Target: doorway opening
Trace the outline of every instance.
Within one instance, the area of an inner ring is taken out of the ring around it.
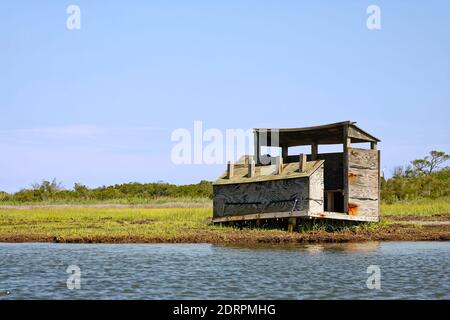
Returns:
[[[344,213],[344,196],[342,191],[340,190],[333,190],[329,191],[325,191],[324,194],[324,210],[330,212],[335,212]]]

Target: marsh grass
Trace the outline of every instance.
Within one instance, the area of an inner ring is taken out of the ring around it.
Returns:
[[[431,199],[421,199],[405,201],[401,201],[391,204],[381,203],[381,211],[382,217],[386,217],[405,216],[403,215],[411,216],[424,217],[431,216],[439,214],[446,214],[450,215],[450,198],[446,197],[445,198]]]
[[[387,221],[388,220],[377,222],[363,222],[343,221],[315,219],[301,221],[301,222],[298,226],[298,231],[301,232],[321,231],[326,232],[358,232],[362,231],[369,232],[375,232],[380,229],[384,227],[389,226],[391,222]]]
[[[436,202],[422,200],[414,202],[390,205],[383,205],[382,221],[377,223],[361,223],[316,219],[301,219],[295,233],[286,233],[286,220],[239,223],[229,226],[211,224],[212,211],[211,207],[201,208],[195,207],[175,208],[171,207],[157,208],[125,207],[126,208],[71,207],[15,208],[0,208],[0,241],[14,242],[21,241],[87,242],[212,242],[216,243],[231,242],[248,242],[315,241],[346,241],[353,239],[360,241],[372,238],[379,239],[379,234],[385,232],[386,239],[396,239],[387,230],[391,227],[398,228],[398,217],[406,217],[406,220],[411,220],[411,214],[423,217],[429,220],[436,220],[436,214],[440,214],[441,219],[450,219],[449,208],[449,201],[442,199]],[[427,234],[424,230],[420,237],[424,239],[443,239],[442,233],[435,236]],[[448,236],[448,229],[443,236],[446,240]]]
[[[135,241],[170,242],[185,242],[187,238],[190,242],[203,241],[226,241],[231,238],[239,239],[243,241],[253,238],[270,239],[288,237],[292,235],[285,232],[286,226],[284,221],[270,221],[257,225],[250,223],[236,223],[231,226],[215,225],[211,224],[212,208],[36,208],[32,209],[0,209],[0,239],[41,239],[49,241],[66,242],[90,241],[95,242],[125,242],[131,239],[131,243]],[[336,221],[310,220],[301,220],[297,231],[304,234],[311,232],[347,232],[356,226],[352,223]]]
[[[91,237],[107,237],[113,235],[124,237],[131,235],[166,239],[181,232],[190,232],[206,227],[212,210],[205,208],[129,208],[125,209],[111,208],[82,208],[52,209],[46,208],[25,210],[7,209],[0,210],[0,234],[19,234],[36,235],[50,237],[72,238],[83,235]]]
[[[309,220],[305,220],[298,224],[297,229],[300,233],[314,231],[316,232],[319,231],[334,232],[347,231],[351,229],[355,224],[349,221],[327,221],[315,219],[311,219]]]

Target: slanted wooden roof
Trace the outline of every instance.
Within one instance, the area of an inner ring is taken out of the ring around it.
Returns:
[[[299,162],[283,164],[283,169],[281,174],[276,174],[276,165],[257,165],[255,168],[255,177],[248,177],[248,164],[235,164],[233,177],[228,180],[226,171],[212,185],[237,184],[259,182],[265,181],[289,179],[294,178],[308,177],[324,164],[324,160],[317,160],[313,161],[307,161],[305,165],[305,172],[299,172]]]
[[[279,145],[292,146],[309,145],[313,143],[322,144],[339,144],[343,143],[345,137],[344,136],[346,132],[352,143],[367,142],[379,142],[380,140],[356,126],[356,122],[347,121],[341,122],[318,126],[298,128],[255,128],[254,133],[261,135],[267,131],[267,143],[261,140],[259,141],[259,145],[270,145],[271,134],[269,133],[273,130],[277,130],[279,134]]]

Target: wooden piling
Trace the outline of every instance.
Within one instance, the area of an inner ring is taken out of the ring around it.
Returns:
[[[286,231],[291,232],[293,232],[295,230],[297,222],[297,219],[295,218],[288,218],[288,230]]]
[[[283,158],[279,156],[276,157],[276,162],[277,174],[282,174],[283,168]]]
[[[300,154],[299,157],[299,172],[305,172],[306,170],[306,165],[307,159],[305,154]]]
[[[233,177],[234,173],[234,164],[230,161],[228,161],[227,166],[227,178],[230,179]]]
[[[311,145],[311,160],[315,161],[316,159],[317,161],[318,150],[318,146],[317,142],[313,142]]]
[[[252,157],[249,159],[248,170],[248,177],[251,177],[249,178],[255,177],[255,163]]]

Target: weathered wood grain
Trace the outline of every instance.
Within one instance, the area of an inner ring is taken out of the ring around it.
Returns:
[[[348,179],[349,155],[349,151],[350,147],[348,144],[348,125],[343,127],[345,128],[344,129],[342,138],[343,148],[344,146],[343,154],[344,152],[343,159],[343,179],[344,199],[344,212],[348,212],[349,206],[349,183]]]
[[[247,214],[243,215],[225,216],[213,217],[212,220],[215,223],[225,222],[232,221],[239,221],[256,220],[273,219],[277,219],[291,217],[308,217],[308,211],[296,211],[292,212],[288,212],[275,212],[269,213]]]
[[[336,190],[343,189],[343,182],[344,178],[343,167],[343,152],[337,153],[326,153],[318,154],[318,159],[324,160],[324,190]]]
[[[324,160],[324,190],[344,190],[344,179],[343,164],[344,156],[343,152],[337,152],[335,153],[319,153],[317,156],[319,160]],[[289,155],[285,161],[287,163],[299,162],[299,155]],[[311,159],[311,155],[307,155],[308,161],[312,161]]]
[[[377,170],[378,164],[378,152],[377,150],[373,150],[356,148],[349,148],[349,155],[351,160],[349,164],[350,167],[361,168],[373,169]]]
[[[251,159],[248,165],[248,177],[250,178],[254,178],[255,176],[255,162]]]
[[[315,213],[319,213],[324,211],[324,170],[323,166],[318,169],[310,176],[309,181],[309,212]]]
[[[233,177],[234,173],[234,164],[230,161],[228,161],[227,166],[227,178],[230,179]]]
[[[348,148],[348,169],[347,173],[348,189],[348,212],[353,215],[362,216],[379,217],[379,174],[378,151],[374,150],[352,148]]]
[[[348,137],[353,138],[357,141],[360,142],[358,141],[372,142],[372,141],[376,142],[378,140],[374,137],[373,137],[365,132],[361,129],[356,126],[352,125],[350,125],[348,129]]]
[[[293,212],[275,212],[271,213],[251,214],[235,216],[213,217],[212,219],[213,223],[218,223],[234,221],[240,221],[272,219],[279,219],[292,217],[303,218],[335,219],[341,220],[354,221],[374,222],[378,221],[378,217],[364,216],[352,216],[347,214],[336,212],[310,213],[303,211],[295,211]]]
[[[299,157],[299,172],[305,172],[307,159],[305,154],[300,154]]]
[[[250,183],[271,180],[279,180],[303,177],[307,177],[318,168],[323,165],[322,159],[317,161],[308,161],[305,165],[305,172],[299,172],[298,163],[291,163],[283,164],[283,169],[281,174],[277,174],[276,165],[260,165],[255,167],[255,177],[248,177],[248,164],[234,164],[234,173],[232,178],[227,178],[227,173],[226,171],[213,183],[214,185],[223,184]]]
[[[273,180],[246,184],[218,185],[213,186],[213,191],[214,195],[213,206],[214,216],[237,215],[255,213],[262,213],[282,211],[292,211],[297,198],[296,210],[308,210],[309,202],[309,177],[281,180]]]

